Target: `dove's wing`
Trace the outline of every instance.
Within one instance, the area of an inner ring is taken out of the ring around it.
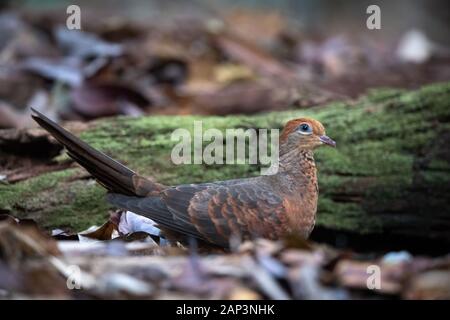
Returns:
[[[195,185],[182,185],[169,188],[161,192],[160,197],[153,197],[139,198],[113,194],[109,195],[109,201],[115,205],[150,218],[162,226],[169,229],[223,246],[228,246],[230,237],[234,235],[244,238],[251,238],[261,236],[272,238],[281,233],[286,215],[284,213],[283,199],[274,193],[267,184],[257,183],[251,179],[238,180]]]
[[[194,225],[190,222],[188,217],[180,218],[173,215],[161,198],[156,196],[147,197],[143,198],[119,194],[109,193],[107,197],[108,202],[118,207],[149,218],[156,222],[160,226],[179,233],[207,241],[203,237],[197,230]]]

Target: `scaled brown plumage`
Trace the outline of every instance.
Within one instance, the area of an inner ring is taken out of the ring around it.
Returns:
[[[261,237],[276,239],[288,234],[295,233],[307,238],[314,227],[318,196],[318,189],[313,150],[323,144],[335,147],[335,142],[326,136],[323,125],[314,119],[302,118],[288,121],[280,137],[279,170],[273,175],[197,184],[167,186],[154,182],[139,175],[111,158],[88,145],[34,109],[33,118],[65,146],[70,156],[92,174],[102,186],[108,190],[108,201],[115,206],[143,215],[155,221],[163,228],[185,235],[190,236],[218,245],[228,247],[231,236],[236,236],[242,239]]]

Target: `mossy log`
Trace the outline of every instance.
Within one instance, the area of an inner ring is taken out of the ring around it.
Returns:
[[[174,165],[170,160],[171,149],[177,143],[170,139],[171,132],[179,127],[192,130],[194,120],[203,120],[203,128],[280,128],[287,120],[302,116],[314,117],[324,123],[328,135],[337,141],[337,149],[321,148],[316,154],[319,176],[320,195],[316,233],[327,230],[365,236],[399,237],[436,240],[443,246],[450,244],[450,83],[431,85],[412,92],[389,89],[373,91],[355,102],[341,102],[313,108],[248,116],[209,117],[191,116],[153,116],[138,118],[117,117],[93,122],[80,131],[80,136],[89,143],[124,163],[136,171],[168,184],[221,180],[259,174],[259,167],[252,165]],[[21,217],[31,217],[47,228],[69,228],[76,231],[105,221],[110,208],[104,200],[104,190],[87,177],[83,170],[74,164],[69,167],[57,166],[57,171],[44,173],[20,182],[0,185],[0,210]],[[60,156],[55,159],[58,164],[67,160],[67,156]]]

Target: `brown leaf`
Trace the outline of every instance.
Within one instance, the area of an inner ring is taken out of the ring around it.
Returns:
[[[244,113],[245,114],[250,114],[263,111],[285,109],[294,102],[296,97],[290,91],[285,88],[278,87],[263,83],[251,82],[237,82],[213,92],[201,93],[194,97],[194,103],[204,114],[216,114],[220,115]]]
[[[90,239],[97,240],[103,240],[101,241],[111,240],[114,238],[113,235],[116,230],[116,225],[110,221],[107,221],[101,226],[92,230],[90,230],[94,228],[89,228],[89,229],[78,234],[80,237],[81,235],[80,240],[85,237]]]
[[[396,264],[385,264],[367,261],[360,261],[340,260],[335,267],[335,275],[340,284],[347,287],[369,290],[367,283],[369,276],[373,273],[370,273],[368,268],[373,265],[380,267],[381,284],[381,288],[377,288],[372,291],[376,293],[395,294],[400,293],[407,275],[407,267],[404,263]]]
[[[287,21],[280,12],[255,8],[246,9],[242,8],[235,9],[225,13],[224,20],[227,30],[243,39],[248,41],[266,44],[270,42],[272,44],[277,40],[281,32],[288,28]]]
[[[119,114],[138,115],[142,114],[140,107],[148,106],[150,102],[149,100],[138,92],[131,88],[123,85],[109,83],[97,84],[90,84],[88,83],[82,86],[74,88],[71,93],[72,103],[73,109],[81,115],[91,119],[101,117],[117,115]]]
[[[450,300],[450,270],[448,269],[446,270],[434,270],[422,273],[414,277],[406,288],[403,293],[404,298],[409,299],[424,299],[431,300],[439,299]]]
[[[0,101],[0,129],[9,128],[15,128],[19,127],[21,120],[21,114],[19,114],[16,110],[15,111],[11,105],[3,101]]]
[[[31,226],[23,226],[12,224],[10,218],[8,222],[0,222],[0,257],[9,265],[14,266],[18,266],[28,259],[35,258],[42,258],[51,255],[58,255],[59,251],[55,241],[35,227]]]
[[[225,53],[228,56],[233,60],[237,61],[249,67],[259,74],[271,77],[277,77],[285,79],[291,79],[295,77],[295,73],[293,72],[282,63],[260,48],[251,43],[242,40],[233,36],[225,34],[220,34],[215,37],[215,40],[219,48],[221,48]]]

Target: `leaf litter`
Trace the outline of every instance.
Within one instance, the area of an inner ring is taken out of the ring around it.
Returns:
[[[308,242],[299,239],[300,245],[294,245],[294,241],[273,241],[261,239],[240,244],[235,250],[219,252],[217,248],[203,246],[201,254],[197,243],[192,240],[187,244],[159,241],[159,231],[151,220],[128,212],[116,211],[101,227],[93,227],[76,235],[55,229],[51,236],[31,221],[25,221],[6,215],[1,216],[0,224],[0,285],[2,298],[34,298],[45,297],[71,299],[87,298],[91,299],[106,298],[122,299],[129,298],[160,299],[172,298],[185,299],[330,299],[387,299],[393,297],[407,299],[449,299],[450,256],[436,258],[412,256],[404,252],[394,252],[378,257],[340,251],[324,245]],[[368,284],[370,265],[380,268],[381,288],[371,288]]]

